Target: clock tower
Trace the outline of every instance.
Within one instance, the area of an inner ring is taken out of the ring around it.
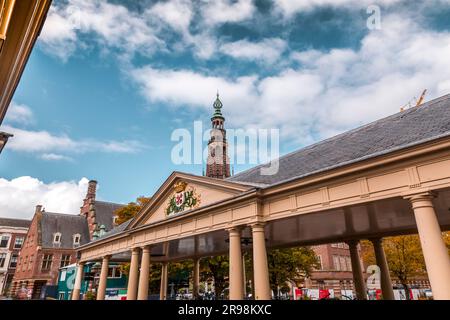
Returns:
[[[210,139],[208,143],[208,155],[206,171],[206,176],[214,178],[223,179],[230,177],[230,163],[228,155],[228,146],[226,136],[226,131],[224,127],[225,118],[223,116],[221,110],[223,105],[219,98],[219,94],[217,92],[217,97],[213,105],[214,109],[214,113],[211,119],[212,127],[210,134]]]

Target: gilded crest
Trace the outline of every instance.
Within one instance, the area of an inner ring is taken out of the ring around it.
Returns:
[[[166,210],[166,215],[169,216],[180,213],[184,211],[198,207],[200,203],[200,195],[197,194],[195,189],[191,186],[189,186],[185,181],[179,181],[173,185],[174,191],[173,195],[169,198]]]

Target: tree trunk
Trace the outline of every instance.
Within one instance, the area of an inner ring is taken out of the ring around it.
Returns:
[[[408,284],[406,282],[402,282],[402,286],[404,287],[405,292],[406,300],[411,300],[410,298],[410,294]]]

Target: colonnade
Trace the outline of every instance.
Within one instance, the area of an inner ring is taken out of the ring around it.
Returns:
[[[442,238],[441,232],[432,202],[432,195],[428,193],[408,197],[413,209],[434,299],[450,299],[450,261],[447,250]],[[259,300],[266,300],[271,299],[265,232],[265,223],[258,222],[249,225],[252,233],[254,284],[254,299]],[[229,296],[231,300],[238,300],[243,299],[245,290],[244,285],[245,274],[242,251],[242,231],[245,226],[235,226],[227,229],[229,237]],[[151,249],[150,245],[139,248],[133,248],[131,252],[131,260],[128,284],[127,300],[147,300],[149,280]],[[376,261],[380,269],[380,282],[383,298],[389,300],[394,299],[392,284],[381,238],[372,238]],[[365,283],[358,250],[358,240],[350,240],[346,242],[349,246],[353,275],[353,281],[357,298],[362,300],[367,298]],[[97,301],[105,298],[106,285],[110,256],[103,256],[97,295]],[[162,263],[160,296],[162,300],[167,298],[168,268],[167,262]],[[84,263],[80,261],[78,265],[76,279],[72,299],[77,300],[79,299]],[[194,258],[193,282],[194,296],[197,297],[199,293],[199,258]],[[142,251],[141,259],[139,264],[140,251]]]

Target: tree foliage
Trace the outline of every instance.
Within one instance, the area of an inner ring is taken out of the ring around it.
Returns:
[[[409,290],[408,282],[412,277],[426,274],[426,269],[421,247],[420,240],[418,235],[409,235],[407,236],[400,236],[385,238],[383,241],[383,246],[388,264],[391,275],[399,280],[399,281],[408,293]],[[363,261],[368,265],[376,265],[376,261],[372,244],[370,241],[362,241],[361,244]],[[405,295],[409,300],[409,293]]]
[[[228,286],[229,266],[229,258],[225,255],[220,256],[209,257],[201,260],[200,266],[202,270],[201,274],[201,278],[205,280],[210,279],[214,279],[215,294],[217,298]]]
[[[271,287],[275,294],[278,292],[278,288],[283,288],[288,281],[296,281],[305,277],[309,277],[314,268],[318,268],[318,259],[313,250],[309,247],[295,247],[297,248],[275,249],[268,251],[268,259],[270,283]]]
[[[114,213],[117,218],[116,219],[116,223],[119,225],[133,218],[145,205],[145,204],[149,202],[151,198],[142,196],[137,198],[136,202],[131,202],[127,205],[121,208],[117,209]]]

